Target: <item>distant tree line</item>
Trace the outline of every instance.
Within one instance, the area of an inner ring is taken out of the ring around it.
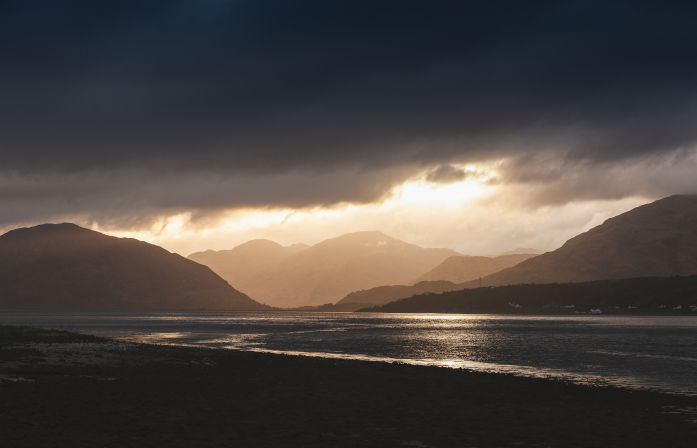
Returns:
[[[413,296],[381,306],[361,309],[360,311],[379,312],[468,313],[555,314],[575,314],[579,313],[606,314],[686,314],[697,315],[697,276],[678,276],[674,277],[647,277],[617,280],[607,280],[575,283],[525,284],[467,289],[436,294],[432,293]]]

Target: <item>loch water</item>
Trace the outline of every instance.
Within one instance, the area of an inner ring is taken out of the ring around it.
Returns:
[[[658,390],[672,393],[697,395],[697,316],[538,316],[278,312],[157,314],[0,312],[0,323],[65,329],[137,342],[183,345],[389,362],[397,362],[537,377],[563,378],[578,383]]]

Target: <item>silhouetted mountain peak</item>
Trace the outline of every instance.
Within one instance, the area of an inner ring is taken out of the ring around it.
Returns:
[[[40,224],[35,226],[18,228],[10,231],[5,235],[12,234],[30,232],[36,233],[53,232],[58,232],[75,231],[79,232],[90,231],[90,230],[82,227],[74,223],[66,222],[61,223],[48,223]]]
[[[281,249],[284,247],[277,242],[267,239],[253,239],[241,244],[235,247],[238,249],[244,248],[265,249],[271,248],[274,249]]]
[[[230,249],[216,251],[214,250],[208,250],[200,252],[196,252],[189,255],[190,258],[196,261],[201,257],[214,258],[219,258],[228,254],[237,254],[235,255],[249,258],[265,256],[280,257],[286,253],[286,248],[271,240],[265,239],[254,239],[241,244]]]
[[[523,254],[534,255],[538,255],[544,253],[544,251],[538,249],[530,248],[516,248],[516,249],[504,252],[498,255],[500,256],[519,255]]]
[[[483,285],[498,285],[522,283],[538,283],[571,282],[653,276],[692,275],[697,273],[697,195],[674,195],[636,208],[612,218],[597,226],[568,240],[559,249],[538,256],[485,278]]]
[[[30,227],[23,227],[11,230],[0,236],[2,238],[7,240],[21,238],[53,237],[63,235],[67,235],[79,233],[86,234],[92,233],[96,234],[99,233],[84,228],[72,223],[48,223]]]
[[[561,247],[572,246],[579,241],[583,241],[590,237],[601,236],[624,226],[629,226],[643,229],[647,231],[658,229],[674,228],[676,230],[689,230],[676,227],[681,225],[693,223],[697,216],[697,195],[673,195],[635,208],[629,211],[608,219],[600,225],[593,228],[570,239]],[[627,227],[621,230],[629,230]]]
[[[379,231],[362,231],[358,232],[348,233],[337,237],[328,239],[314,245],[302,253],[309,256],[314,253],[328,253],[333,251],[340,256],[361,252],[361,253],[380,252],[390,250],[410,248],[408,249],[416,249],[420,247],[389,236]]]
[[[263,307],[236,290],[207,267],[172,253],[158,246],[134,239],[109,236],[68,223],[42,225],[14,230],[0,236],[0,308],[90,311],[106,310],[117,311],[165,311],[258,309]]]
[[[386,242],[388,241],[393,242],[400,241],[387,235],[380,231],[374,230],[369,231],[363,231],[347,233],[334,238],[327,239],[322,243],[341,242],[345,242],[358,244],[362,244],[366,243],[371,244],[377,244],[381,242]]]

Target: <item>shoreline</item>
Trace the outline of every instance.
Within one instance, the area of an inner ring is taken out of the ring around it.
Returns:
[[[556,382],[593,388],[608,388],[632,391],[642,391],[682,397],[697,398],[697,392],[652,386],[626,384],[619,380],[613,380],[597,375],[585,375],[585,380],[576,379],[574,374],[559,370],[538,368],[518,365],[489,363],[472,361],[443,361],[390,358],[366,355],[356,355],[340,353],[312,352],[236,347],[211,347],[203,345],[191,344],[161,343],[132,341],[120,338],[108,338],[121,342],[167,347],[177,347],[199,349],[230,351],[302,358],[315,358],[329,360],[351,361],[394,365],[422,367],[460,371],[466,374],[489,374]]]
[[[408,311],[365,311],[361,310],[349,311],[337,311],[284,308],[273,308],[275,309],[251,310],[176,310],[172,311],[134,310],[70,310],[60,309],[56,310],[44,309],[40,310],[32,309],[0,309],[0,314],[110,314],[118,315],[122,314],[163,315],[196,314],[263,314],[286,313],[337,314],[353,314],[366,315],[370,314],[389,315],[396,315],[400,314],[409,315],[485,316],[556,317],[581,317],[585,316],[596,317],[697,317],[697,311],[686,310],[678,312],[669,311],[659,312],[645,312],[641,309],[624,312],[605,312],[598,314],[587,312],[561,311],[549,312],[522,310],[507,310],[487,312],[452,312],[444,311],[440,312],[430,311],[426,312]]]
[[[4,322],[13,325],[27,325],[42,328],[73,331],[137,343],[198,348],[203,347],[228,350],[319,358],[353,360],[423,366],[496,374],[507,374],[520,377],[556,380],[595,387],[615,387],[634,390],[645,390],[684,396],[697,396],[697,384],[689,374],[672,375],[672,368],[659,365],[636,365],[633,369],[608,361],[604,357],[635,356],[639,358],[664,358],[676,364],[673,368],[683,370],[691,367],[694,357],[683,358],[670,351],[671,347],[665,346],[665,352],[654,350],[646,353],[600,352],[587,358],[583,363],[575,360],[575,351],[560,352],[558,356],[567,356],[569,363],[549,362],[550,357],[536,358],[537,344],[526,347],[528,357],[475,356],[473,361],[468,355],[463,357],[452,351],[424,352],[418,355],[400,350],[362,349],[359,340],[351,347],[336,346],[332,343],[306,344],[300,338],[291,343],[266,342],[266,338],[257,339],[245,333],[251,331],[244,328],[236,328],[242,335],[230,338],[222,334],[220,326],[182,330],[170,324],[166,330],[151,328],[147,325],[159,325],[159,319],[177,319],[181,316],[205,323],[211,317],[225,319],[245,319],[247,315],[263,321],[268,313],[175,313],[133,314],[135,319],[143,318],[149,323],[129,332],[123,322],[130,322],[131,316],[112,313],[66,313],[65,317],[50,318],[58,313],[47,313],[50,319],[42,321],[42,316],[36,315],[36,319],[27,319],[22,313],[6,318]],[[657,319],[667,325],[687,326],[694,329],[697,316],[633,316],[628,318],[613,316],[580,316],[555,317],[539,315],[533,316],[487,315],[465,316],[446,316],[445,320],[454,317],[460,319],[476,318],[504,322],[532,319],[550,322],[589,322],[602,326],[607,319],[614,319],[613,325],[629,328],[651,324]],[[292,313],[319,322],[320,316],[314,313]],[[327,320],[339,319],[343,323],[341,315],[362,317],[367,315],[339,313],[339,316],[326,316]],[[443,318],[442,314],[418,316],[418,320]],[[129,319],[113,326],[111,318]],[[326,331],[321,328],[333,328],[331,324],[322,324],[315,331]],[[284,313],[272,313],[274,323]],[[381,317],[400,316],[393,314],[376,314]],[[256,328],[252,332],[262,332],[270,330]],[[217,335],[212,339],[207,332],[212,332]],[[693,331],[682,336],[692,337]],[[0,326],[4,317],[0,312]],[[680,352],[689,357],[691,352]],[[589,353],[595,353],[590,345]],[[155,316],[155,322],[148,316]]]
[[[653,392],[578,385],[562,381],[423,366],[270,354],[245,351],[128,343],[76,333],[0,325],[0,427],[8,446],[195,446],[430,446],[435,447],[466,446],[693,446],[697,433],[697,398]]]

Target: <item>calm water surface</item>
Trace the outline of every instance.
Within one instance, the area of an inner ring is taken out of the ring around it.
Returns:
[[[608,384],[631,388],[654,389],[683,394],[697,395],[697,317],[536,316],[405,314],[323,313],[211,313],[177,314],[63,313],[28,313],[2,312],[0,323],[29,325],[80,331],[132,341],[259,351],[430,365],[539,377],[562,377],[579,383]]]

